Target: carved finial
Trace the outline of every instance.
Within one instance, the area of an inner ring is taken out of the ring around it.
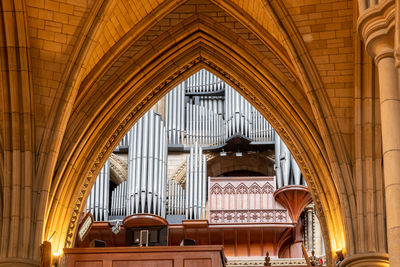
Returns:
[[[264,266],[271,266],[269,254],[268,250],[266,253],[266,254]]]

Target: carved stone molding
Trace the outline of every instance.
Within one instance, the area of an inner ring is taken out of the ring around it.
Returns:
[[[369,8],[358,17],[358,30],[365,43],[366,47],[368,53],[377,60],[377,56],[390,56],[394,57],[394,39],[395,17],[395,0],[389,0],[385,1],[381,1],[378,5]]]
[[[230,257],[232,258],[228,258],[227,267],[240,266],[245,266],[249,267],[258,266],[264,266],[265,261],[264,257]],[[305,259],[301,258],[283,258],[279,259],[275,258],[271,258],[270,262],[272,266],[306,266],[306,262]]]
[[[124,161],[118,156],[113,153],[110,156],[110,168],[116,175],[114,183],[119,184],[122,182],[127,180],[127,175],[128,163],[125,161]]]

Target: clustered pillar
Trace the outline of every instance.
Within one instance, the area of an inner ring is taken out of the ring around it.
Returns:
[[[395,10],[395,1],[390,1],[368,2],[370,5],[362,5],[362,1],[359,1],[360,15],[358,21],[358,27],[365,44],[367,52],[374,58],[378,71],[379,86],[382,136],[382,146],[385,192],[387,222],[387,237],[390,266],[400,266],[400,168],[400,105],[399,70],[395,64],[395,39],[400,33],[395,28],[394,18],[398,15]]]

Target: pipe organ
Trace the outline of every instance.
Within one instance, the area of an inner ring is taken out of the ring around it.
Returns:
[[[185,91],[184,84],[181,84],[167,94],[165,100],[166,104],[165,117],[166,124],[168,137],[168,144],[183,144],[184,140],[184,105]]]
[[[139,213],[150,213],[164,217],[168,215],[183,215],[188,219],[197,219],[206,218],[207,187],[206,158],[203,151],[223,148],[230,138],[237,135],[245,137],[254,143],[275,143],[275,164],[277,188],[288,185],[305,185],[299,168],[289,150],[265,118],[243,97],[230,86],[213,74],[203,69],[190,77],[167,94],[164,99],[156,104],[156,113],[152,109],[142,117],[123,138],[119,144],[124,150],[115,149],[121,153],[128,153],[128,171],[127,180],[118,185],[112,190],[110,208],[107,200],[100,202],[100,194],[107,194],[105,178],[106,173],[103,169],[98,179],[103,179],[96,182],[88,201],[87,209],[96,215],[96,220],[106,220],[109,208],[111,216],[121,217]],[[169,145],[183,147],[186,154],[186,182],[182,185],[171,180],[167,181],[167,157]],[[160,112],[161,105],[164,110]],[[165,105],[159,104],[164,101]]]
[[[174,181],[169,180],[168,185],[168,214],[171,215],[184,215],[185,213],[185,189],[180,185]]]
[[[109,181],[110,177],[109,160],[107,160],[105,164],[101,170],[94,184],[86,202],[86,209],[92,213],[96,221],[108,220],[108,215],[109,211],[108,209],[109,203],[108,205],[109,197],[108,199],[109,191]]]
[[[185,144],[191,146],[196,142],[202,146],[214,146],[223,145],[225,142],[224,125],[224,121],[221,115],[217,114],[215,111],[208,109],[204,106],[187,103],[186,106],[186,120],[187,124],[186,135],[186,140]]]
[[[206,157],[203,153],[202,148],[198,146],[197,141],[194,147],[190,151],[190,155],[186,157],[187,166],[186,177],[186,184],[185,207],[185,211],[186,219],[206,219],[206,192],[207,188],[206,171]]]
[[[150,110],[136,123],[120,143],[121,146],[128,146],[128,175],[127,180],[116,186],[111,193],[111,200],[110,215],[114,217],[124,217],[128,215],[139,213],[150,213],[165,217],[166,192],[167,174],[167,157],[168,151],[167,147],[168,143],[166,128],[160,115]],[[95,220],[107,220],[109,217],[97,216],[98,210],[107,210],[108,216],[108,201],[102,199],[108,199],[108,188],[106,191],[98,189],[98,183],[103,183],[103,179],[99,182],[100,177],[102,178],[104,168],[109,169],[109,164],[105,165],[94,186],[87,202],[87,210],[95,215]],[[106,184],[109,186],[109,172]],[[100,198],[103,202],[99,203]]]
[[[111,200],[111,216],[126,216],[126,207],[127,189],[126,185],[128,183],[125,181],[120,184],[112,191]]]
[[[239,134],[247,137],[254,142],[273,142],[275,137],[274,130],[265,118],[243,97],[230,86],[222,81],[216,76],[205,70],[201,70],[171,91],[166,97],[166,114],[165,118],[167,127],[169,144],[178,144],[191,147],[196,142],[203,147],[221,146],[225,144],[226,140],[235,135]]]
[[[298,165],[287,147],[265,118],[246,99],[216,76],[205,70],[201,70],[173,89],[137,122],[121,140],[111,160],[107,161],[100,173],[87,200],[87,210],[93,214],[96,221],[124,221],[132,216],[147,218],[153,214],[164,218],[168,228],[168,245],[179,245],[184,238],[195,238],[202,244],[223,244],[227,256],[264,256],[268,249],[276,257],[302,257],[300,244],[304,241],[309,254],[314,249],[317,256],[324,256],[322,233],[312,204],[303,209],[312,200]],[[125,228],[122,235],[111,230],[115,244],[131,244],[133,240],[124,242],[116,240],[130,237]],[[106,231],[103,223],[98,223],[100,231]],[[207,158],[211,158],[209,162],[209,172],[207,176]],[[278,235],[286,241],[277,240]],[[117,168],[124,168],[119,174]],[[260,164],[267,164],[259,169]],[[273,178],[273,168],[276,174]]]
[[[226,85],[226,83],[222,80],[213,74],[204,69],[203,69],[188,78],[184,83],[186,87],[186,92],[189,93],[193,93],[214,92],[212,93],[218,92],[223,90]]]
[[[275,167],[277,183],[277,188],[289,185],[306,185],[305,181],[297,164],[294,158],[291,154],[288,148],[284,143],[276,132],[275,133]]]
[[[126,211],[128,215],[139,213],[150,213],[165,217],[166,182],[167,180],[166,174],[167,168],[167,136],[165,127],[160,115],[150,110],[136,123],[130,132],[130,142],[128,154],[128,174],[127,183],[128,193],[126,197]]]
[[[268,122],[250,103],[231,87],[227,86],[225,90],[225,129],[226,138],[236,134],[240,134],[248,137],[254,141],[274,141],[274,130]]]

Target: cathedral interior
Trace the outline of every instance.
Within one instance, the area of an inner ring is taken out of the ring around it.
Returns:
[[[0,9],[0,267],[73,267],[148,267],[315,266],[350,267],[373,266],[400,266],[400,56],[400,0],[1,0]]]

